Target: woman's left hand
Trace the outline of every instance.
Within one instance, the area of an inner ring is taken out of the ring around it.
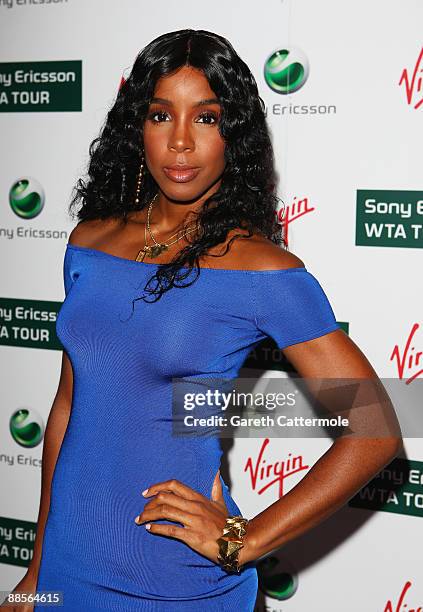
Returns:
[[[175,479],[155,484],[149,487],[145,497],[155,496],[145,506],[142,513],[134,521],[139,525],[145,523],[150,533],[155,534],[169,536],[183,541],[193,549],[216,563],[219,550],[217,539],[222,536],[224,526],[229,513],[224,501],[219,470],[216,475],[212,489],[211,500],[179,481]],[[148,523],[159,519],[165,519],[181,523],[183,528],[175,525]]]

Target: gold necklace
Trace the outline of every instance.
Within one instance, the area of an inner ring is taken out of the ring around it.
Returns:
[[[180,230],[171,235],[168,240],[182,231],[183,231],[182,235],[172,242],[166,242],[160,243],[156,241],[150,227],[150,217],[153,204],[158,194],[157,194],[150,203],[147,212],[147,221],[144,228],[145,245],[138,253],[134,261],[142,262],[147,254],[152,258],[159,256],[164,251],[190,233],[191,233],[197,229],[197,224],[191,229],[189,229],[190,225],[186,231]],[[154,243],[155,244],[151,246],[147,244],[147,229]]]

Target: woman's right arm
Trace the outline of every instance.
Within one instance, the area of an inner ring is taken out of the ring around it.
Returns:
[[[73,378],[72,367],[67,353],[63,350],[61,372],[57,392],[52,405],[48,419],[44,437],[42,460],[41,492],[36,537],[34,545],[33,557],[28,568],[28,574],[37,575],[41,558],[42,544],[45,526],[50,505],[50,495],[51,483],[58,456],[68,423],[72,404]]]
[[[72,367],[68,355],[63,350],[60,378],[58,388],[48,418],[44,437],[42,459],[41,491],[36,534],[32,559],[26,573],[13,591],[19,590],[31,592],[35,590],[37,583],[41,557],[44,531],[50,506],[50,494],[52,478],[61,446],[69,420],[72,402],[73,382],[73,376]],[[20,606],[18,611],[23,612],[33,610],[32,606]]]

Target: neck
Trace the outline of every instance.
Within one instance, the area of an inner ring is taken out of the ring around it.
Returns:
[[[195,222],[195,216],[191,213],[200,212],[204,203],[219,187],[214,186],[201,196],[191,201],[178,201],[167,198],[160,190],[157,197],[153,203],[150,218],[150,226],[161,233],[166,233],[182,225],[186,221],[187,215],[190,224]]]

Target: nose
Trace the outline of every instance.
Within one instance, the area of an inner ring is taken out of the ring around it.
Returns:
[[[186,121],[180,120],[174,122],[172,131],[169,136],[168,145],[169,150],[179,152],[189,151],[195,149],[195,142],[190,127]]]

